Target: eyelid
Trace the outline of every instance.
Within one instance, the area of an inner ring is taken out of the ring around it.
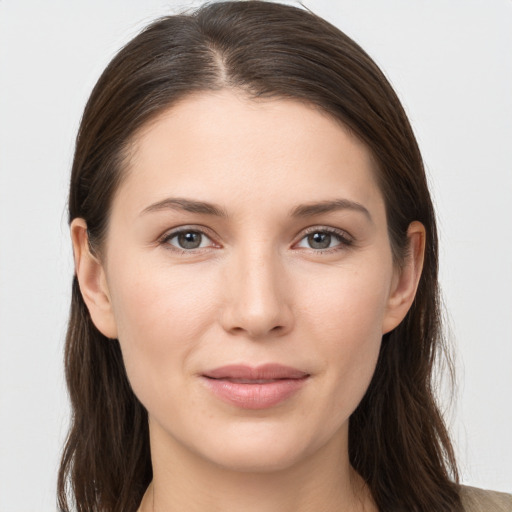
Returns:
[[[184,232],[196,232],[208,238],[212,243],[212,247],[221,247],[214,239],[215,238],[210,229],[200,225],[183,225],[166,231],[157,239],[158,243],[166,246],[169,250],[173,250],[182,253],[197,254],[198,252],[211,248],[209,247],[204,247],[193,249],[182,249],[168,243],[170,240]]]
[[[300,237],[294,245],[300,243],[307,235],[318,232],[327,233],[331,235],[335,235],[339,239],[340,243],[337,246],[324,249],[317,249],[309,248],[309,250],[315,253],[333,252],[345,249],[351,246],[356,242],[353,236],[345,230],[328,226],[317,225],[315,226],[311,226],[302,231]],[[308,250],[308,248],[299,248],[304,249]]]
[[[208,227],[199,225],[183,225],[166,231],[158,238],[158,242],[169,249],[180,253],[193,254],[210,249],[211,247],[218,248],[222,246],[215,241],[216,237]],[[355,241],[354,237],[345,230],[329,226],[315,225],[304,229],[297,240],[292,246],[295,246],[310,234],[318,232],[327,233],[338,237],[340,243],[336,246],[324,249],[319,249],[309,248],[309,250],[315,253],[333,252],[345,249],[353,245]],[[167,243],[173,238],[184,232],[197,232],[208,238],[212,243],[210,247],[203,247],[192,249],[182,249]],[[308,248],[299,248],[304,249],[308,250]]]

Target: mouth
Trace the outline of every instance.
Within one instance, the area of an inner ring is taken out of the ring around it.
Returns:
[[[204,376],[213,379],[226,379],[237,380],[253,381],[264,380],[297,379],[305,377],[307,373],[292,367],[272,363],[256,367],[252,367],[248,365],[228,365],[210,370],[204,373]]]
[[[311,375],[295,368],[276,364],[268,364],[256,367],[244,365],[229,365],[210,370],[201,375],[203,382],[215,397],[233,406],[245,409],[264,409],[276,406],[289,399],[301,389]]]

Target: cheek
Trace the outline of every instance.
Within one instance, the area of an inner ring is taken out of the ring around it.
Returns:
[[[344,339],[362,343],[368,338],[380,337],[384,317],[386,310],[392,276],[391,266],[377,265],[372,269],[369,264],[366,269],[354,268],[334,269],[330,272],[316,275],[309,274],[302,279],[303,286],[296,291],[296,295],[302,295],[303,305],[301,309],[308,317],[311,325],[316,325],[328,340]]]
[[[214,313],[214,302],[212,280],[210,275],[210,287],[200,286],[201,280],[193,270],[178,266],[174,268],[168,265],[146,263],[117,266],[118,271],[111,272],[111,296],[119,339],[128,376],[136,394],[143,404],[152,397],[156,390],[177,385],[178,377],[211,323]]]
[[[120,265],[118,271],[111,272],[113,285],[109,283],[115,318],[122,339],[135,343],[161,342],[167,346],[175,339],[179,339],[182,345],[191,342],[200,330],[213,309],[212,276],[203,281],[196,268],[188,268],[182,265],[176,266],[140,261],[140,265],[132,264],[131,268],[126,264]]]
[[[325,374],[332,392],[328,406],[344,415],[350,415],[361,400],[372,378],[380,350],[382,335],[382,324],[386,309],[391,273],[380,265],[373,271],[368,270],[362,273],[345,271],[337,273],[337,278],[325,279],[321,287],[309,288],[316,291],[309,294],[303,317],[300,321],[310,334],[310,338],[318,341],[324,363]],[[389,275],[389,279],[382,277]]]

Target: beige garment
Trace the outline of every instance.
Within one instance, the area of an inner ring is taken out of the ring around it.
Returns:
[[[461,497],[465,512],[512,512],[512,495],[510,494],[500,492],[484,490],[472,487],[462,486],[461,489]]]

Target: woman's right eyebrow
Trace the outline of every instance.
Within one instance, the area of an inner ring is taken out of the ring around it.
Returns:
[[[228,216],[227,212],[221,207],[212,203],[182,198],[167,198],[150,205],[143,210],[142,209],[141,215],[147,213],[170,209],[175,210],[217,216],[227,218]]]

